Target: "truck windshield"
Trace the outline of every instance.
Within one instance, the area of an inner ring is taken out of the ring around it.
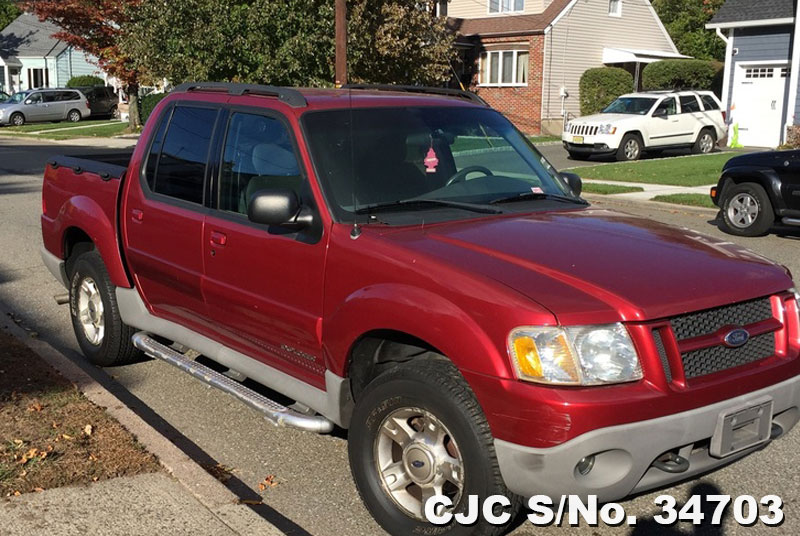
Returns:
[[[600,113],[612,113],[638,115],[646,115],[657,101],[657,99],[652,98],[630,97],[620,97],[614,101]]]
[[[547,194],[579,200],[571,195],[569,188],[557,172],[514,126],[500,114],[489,108],[453,107],[415,107],[344,109],[305,113],[303,121],[315,167],[332,210],[340,221],[352,218],[355,211],[362,214],[371,207],[380,210],[440,210],[444,207],[457,208],[459,204],[488,205],[494,201],[519,198],[523,194]],[[408,200],[418,201],[423,199],[445,201],[449,203],[401,203]],[[549,197],[545,196],[530,196],[531,202]],[[475,216],[464,209],[458,216]]]

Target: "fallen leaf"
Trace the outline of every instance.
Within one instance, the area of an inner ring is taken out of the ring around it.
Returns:
[[[17,448],[21,447],[24,443],[24,441],[19,439],[15,439],[12,441],[16,444]]]
[[[98,477],[93,477],[92,480],[93,482],[97,482],[98,481]]]
[[[14,491],[13,495],[15,496],[19,496],[22,494],[18,491]]]
[[[263,504],[263,500],[251,499],[239,499],[239,504],[254,505],[258,505]]]
[[[29,411],[41,412],[43,408],[41,404],[37,401],[33,403],[26,409]]]
[[[39,487],[35,487],[33,491],[38,492],[43,492],[44,490],[44,488]]]
[[[54,421],[52,424],[52,428],[56,429],[57,427],[58,429],[58,424]]]
[[[264,483],[260,483],[258,484],[258,488],[260,491],[264,491],[266,489],[266,485]]]
[[[62,434],[61,437],[66,440],[70,440],[74,438],[73,437],[67,434]]]
[[[94,454],[90,453],[88,459],[91,461],[97,461],[97,457]]]
[[[83,432],[84,432],[85,435],[90,436],[91,436],[93,432],[93,428],[91,424],[87,424],[84,428]]]

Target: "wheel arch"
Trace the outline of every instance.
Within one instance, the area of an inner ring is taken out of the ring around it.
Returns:
[[[785,208],[781,194],[781,181],[773,169],[747,166],[725,169],[719,183],[719,191],[720,207],[723,204],[729,190],[733,186],[745,183],[753,183],[758,184],[763,187],[767,194],[773,207],[777,210]]]

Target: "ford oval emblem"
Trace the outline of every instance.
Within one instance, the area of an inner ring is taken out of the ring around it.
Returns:
[[[748,331],[744,329],[739,328],[733,330],[726,334],[724,338],[724,342],[727,347],[733,348],[737,348],[742,346],[748,342],[750,335]]]
[[[412,465],[413,467],[418,469],[424,467],[424,462],[419,460],[416,460],[412,462]]]

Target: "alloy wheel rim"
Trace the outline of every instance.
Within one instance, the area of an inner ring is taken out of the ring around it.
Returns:
[[[394,411],[386,417],[380,426],[374,442],[374,455],[380,482],[387,496],[408,516],[421,521],[426,521],[424,510],[426,501],[436,495],[445,495],[451,499],[453,505],[457,505],[461,499],[464,483],[464,465],[459,448],[446,426],[433,414],[420,408],[402,408]],[[441,505],[436,513],[440,515],[445,509]]]
[[[21,126],[23,123],[23,121],[21,117],[17,115],[13,118],[13,122],[15,126]]]
[[[72,112],[70,115],[70,121],[73,122],[78,122],[80,118],[79,114],[76,112]]]
[[[77,307],[78,311],[78,318],[84,334],[88,342],[95,346],[102,344],[104,336],[104,309],[101,295],[95,281],[91,277],[86,277],[81,283],[78,293]]]
[[[710,153],[713,147],[713,142],[712,138],[710,134],[706,133],[701,137],[700,144],[700,148],[702,153]]]
[[[625,148],[625,155],[627,159],[632,160],[638,156],[639,152],[639,148],[638,144],[635,140],[631,139],[626,143]]]
[[[728,219],[735,227],[743,229],[752,226],[756,220],[760,211],[758,201],[751,195],[747,193],[739,193],[730,200],[727,211]]]

